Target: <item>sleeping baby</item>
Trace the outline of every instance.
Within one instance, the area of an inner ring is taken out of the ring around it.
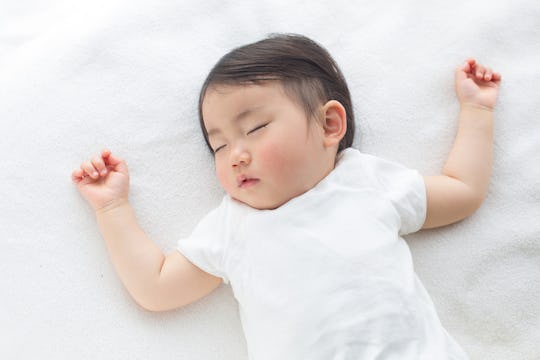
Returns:
[[[203,297],[223,283],[230,284],[238,303],[250,359],[328,360],[333,359],[467,359],[467,355],[442,326],[429,296],[414,271],[410,251],[402,236],[426,228],[439,227],[462,220],[478,209],[486,195],[492,163],[493,112],[501,78],[499,74],[469,58],[455,70],[455,87],[460,106],[457,136],[440,175],[426,176],[395,163],[362,153],[352,147],[355,124],[352,103],[346,82],[336,63],[324,48],[304,36],[278,34],[233,50],[220,59],[208,75],[200,93],[199,110],[201,130],[215,161],[216,175],[226,194],[220,204],[200,221],[189,237],[179,240],[176,252],[166,255],[143,233],[128,199],[129,177],[126,162],[107,150],[85,162],[71,176],[81,195],[94,209],[99,227],[118,275],[131,295],[144,309],[162,311],[185,306]]]

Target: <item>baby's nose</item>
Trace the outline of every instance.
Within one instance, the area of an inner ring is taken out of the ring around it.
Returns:
[[[248,165],[251,161],[251,156],[248,150],[244,148],[239,148],[234,151],[233,150],[231,162],[233,168],[235,168],[239,166],[244,166]]]

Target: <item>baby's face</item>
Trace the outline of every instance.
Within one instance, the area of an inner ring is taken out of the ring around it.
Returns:
[[[217,176],[223,188],[233,198],[257,209],[274,209],[314,187],[320,180],[326,176],[333,166],[329,166],[323,141],[324,133],[322,125],[317,121],[307,119],[304,110],[286,95],[280,83],[276,82],[270,82],[260,85],[218,86],[208,88],[202,107],[204,123],[209,135],[209,141],[215,153],[215,163]]]

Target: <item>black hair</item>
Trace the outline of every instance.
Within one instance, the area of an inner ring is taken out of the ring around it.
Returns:
[[[274,34],[262,40],[236,48],[225,55],[217,62],[208,75],[201,89],[198,106],[200,125],[207,145],[212,150],[208,138],[207,131],[204,124],[202,110],[203,101],[208,88],[213,85],[230,85],[257,84],[269,81],[279,81],[288,95],[303,107],[308,118],[320,116],[316,110],[330,100],[338,100],[346,110],[347,122],[347,130],[338,147],[338,152],[351,146],[354,138],[355,125],[353,108],[349,90],[343,75],[338,66],[326,49],[312,40],[302,35],[290,34]]]

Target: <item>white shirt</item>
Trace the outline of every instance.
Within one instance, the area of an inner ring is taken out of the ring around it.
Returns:
[[[257,210],[225,196],[221,204],[199,223],[189,238],[180,240],[178,250],[197,266],[231,284],[235,296],[239,303],[240,315],[251,360],[270,360],[412,359],[467,359],[466,355],[442,327],[429,296],[415,274],[408,246],[400,236],[420,229],[425,221],[426,207],[425,185],[420,173],[350,148],[341,152],[334,170],[312,189],[273,210]]]

